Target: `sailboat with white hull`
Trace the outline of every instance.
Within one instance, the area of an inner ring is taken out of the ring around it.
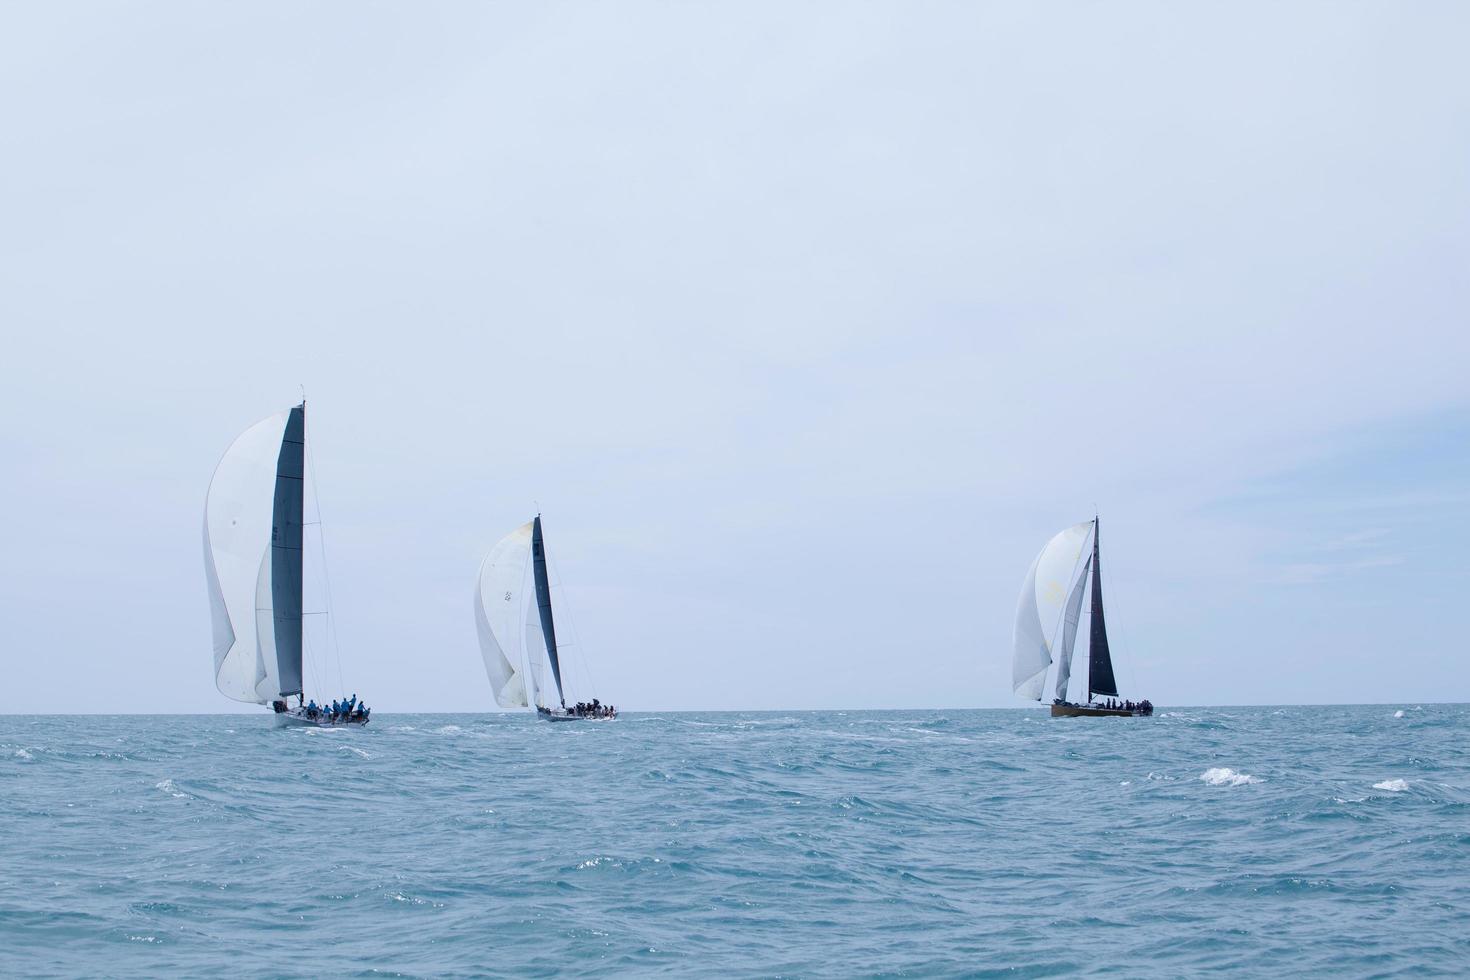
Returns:
[[[1032,700],[1042,700],[1054,648],[1057,653],[1052,717],[1145,716],[1153,714],[1152,702],[1120,699],[1105,626],[1100,567],[1099,522],[1096,518],[1061,531],[1046,544],[1031,566],[1021,590],[1014,633],[1013,683],[1016,694]],[[1068,700],[1073,650],[1088,584],[1091,588],[1089,646],[1085,679],[1086,703]],[[1085,546],[1091,541],[1090,555]]]
[[[561,657],[557,639],[541,518],[539,513],[534,520],[513,530],[493,547],[479,569],[474,605],[481,652],[496,701],[502,708],[535,707],[538,718],[554,722],[615,720],[616,709],[596,699],[567,706],[564,690]],[[550,670],[558,707],[549,707],[543,703],[545,668]],[[537,613],[534,619],[530,618],[526,581],[529,566]]]
[[[327,726],[367,724],[368,712],[353,699],[351,710],[331,711],[306,707],[303,686],[303,542],[306,428],[305,402],[253,424],[230,445],[214,472],[207,494],[204,525],[204,551],[212,617],[215,678],[220,692],[237,701],[272,706],[278,723]],[[296,710],[289,706],[290,697],[299,698]]]

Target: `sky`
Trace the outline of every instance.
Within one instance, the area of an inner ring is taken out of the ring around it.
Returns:
[[[627,710],[1020,707],[1009,685],[1017,592],[1033,557],[1056,530],[1100,514],[1110,634],[1123,693],[1165,704],[1470,701],[1463,623],[1470,538],[1470,63],[1462,56],[1470,10],[1464,3],[901,3],[87,3],[6,5],[0,23],[0,503],[11,516],[0,571],[0,712],[248,711],[215,691],[200,528],[212,468],[239,431],[305,396],[339,655],[314,651],[318,696],[355,691],[381,711],[493,711],[470,605],[477,565],[495,541],[539,511],[595,693]]]

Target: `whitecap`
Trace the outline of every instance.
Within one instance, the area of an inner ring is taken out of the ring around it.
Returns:
[[[168,794],[175,798],[188,798],[189,794],[179,791],[171,778],[167,778],[155,784],[155,788]]]
[[[339,749],[351,752],[365,759],[371,759],[372,757],[369,753],[361,749],[351,746],[338,746]]]
[[[13,756],[23,761],[33,761],[34,757],[24,748],[14,750]]]
[[[1390,792],[1406,792],[1409,788],[1409,784],[1404,779],[1392,779],[1373,784],[1373,788]]]
[[[1395,711],[1393,717],[1397,719],[1405,718],[1405,712],[1401,709]]]
[[[1227,767],[1212,767],[1200,775],[1199,779],[1213,786],[1235,786],[1258,783],[1262,780],[1252,775],[1241,773]]]

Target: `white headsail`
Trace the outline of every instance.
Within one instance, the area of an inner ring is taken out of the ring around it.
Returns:
[[[224,695],[240,701],[265,704],[279,696],[275,640],[271,625],[271,545],[274,497],[283,438],[291,409],[263,419],[240,435],[225,453],[215,471],[207,494],[204,527],[204,549],[213,625],[216,684]]]
[[[1051,662],[1050,638],[1058,625],[1069,585],[1093,525],[1085,522],[1063,530],[1051,539],[1034,560],[1028,572],[1019,597],[1014,633],[1013,686],[1017,694],[1032,700],[1041,700],[1046,672]]]
[[[1088,556],[1066,605],[1062,637],[1058,648],[1057,671],[1054,694],[1057,699],[1065,701],[1070,677],[1072,656],[1076,634],[1080,618],[1080,609],[1085,592],[1092,558]]]
[[[528,705],[527,687],[524,675],[524,658],[517,653],[522,633],[522,618],[525,607],[523,589],[531,548],[533,523],[529,522],[513,531],[497,543],[481,565],[476,589],[475,612],[482,654],[496,700],[503,707],[523,707]]]

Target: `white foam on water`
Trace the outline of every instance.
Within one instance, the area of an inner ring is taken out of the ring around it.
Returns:
[[[441,727],[437,729],[437,733],[442,734],[459,734],[462,730],[459,726],[450,724]]]
[[[1228,767],[1212,767],[1200,775],[1199,779],[1213,786],[1235,786],[1259,783],[1263,781],[1252,775],[1241,773]]]
[[[1389,779],[1373,784],[1373,788],[1390,792],[1405,792],[1410,788],[1408,782],[1402,779]]]
[[[1405,717],[1405,712],[1401,709],[1395,711],[1393,717],[1399,719]]]
[[[155,784],[155,788],[166,793],[175,798],[189,798],[189,794],[179,791],[171,778],[167,778]]]
[[[369,753],[365,751],[352,746],[338,746],[339,749],[351,752],[365,759],[371,759],[372,757]]]
[[[34,757],[24,748],[14,750],[13,756],[23,761],[33,761]]]

